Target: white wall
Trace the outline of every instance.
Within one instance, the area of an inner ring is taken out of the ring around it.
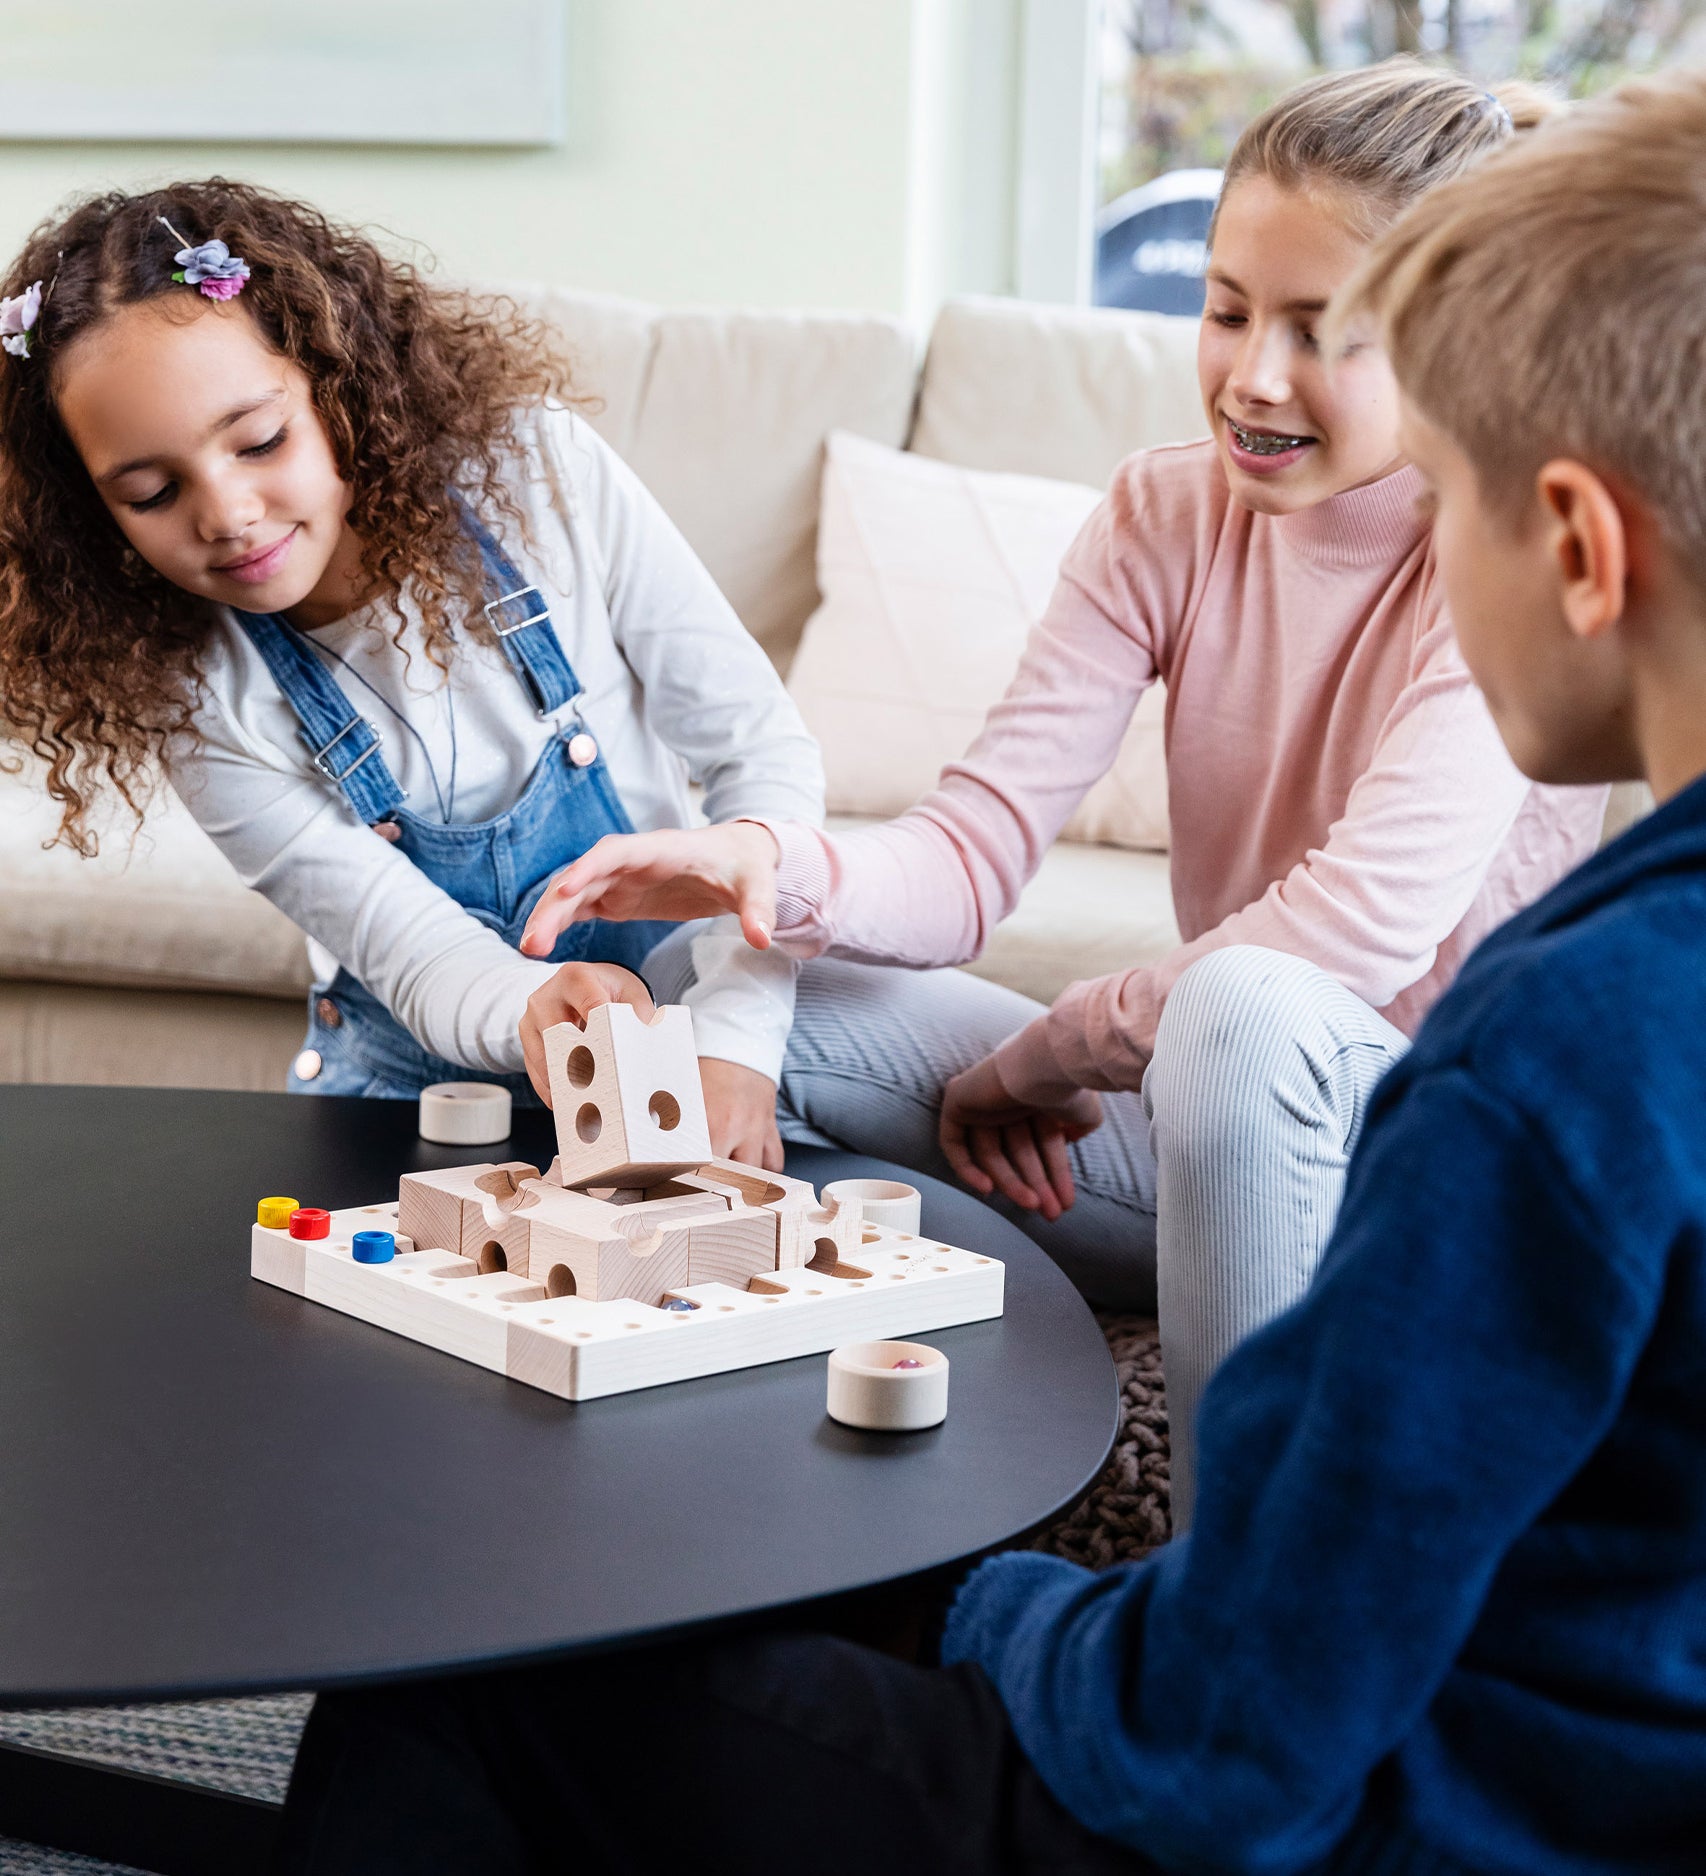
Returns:
[[[1010,287],[1016,39],[1014,0],[568,0],[569,138],[562,148],[526,151],[365,147],[0,144],[0,251],[13,252],[28,228],[71,192],[215,171],[255,179],[311,199],[338,217],[380,225],[431,249],[451,276],[528,278],[652,299],[879,310],[925,320],[945,291],[1002,291]],[[172,0],[152,0],[159,31],[171,33]]]

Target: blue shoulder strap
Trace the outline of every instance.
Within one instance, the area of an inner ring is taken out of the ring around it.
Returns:
[[[491,531],[479,519],[461,495],[456,496],[471,534],[479,547],[489,586],[497,595],[482,608],[505,653],[532,698],[540,716],[550,716],[582,694],[579,683],[551,623],[547,600],[538,588],[524,580]]]
[[[389,818],[404,801],[404,794],[382,757],[379,733],[357,711],[303,635],[281,615],[236,614],[298,718],[316,769],[341,790],[353,811],[367,825]]]

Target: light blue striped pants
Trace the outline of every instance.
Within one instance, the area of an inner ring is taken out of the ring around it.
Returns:
[[[1405,1037],[1335,980],[1298,958],[1252,946],[1212,951],[1184,974],[1168,998],[1143,1089],[1103,1096],[1104,1125],[1071,1149],[1078,1200],[1055,1224],[993,1200],[1054,1258],[1090,1300],[1118,1309],[1158,1309],[1169,1411],[1174,1529],[1187,1526],[1194,1489],[1194,1418],[1207,1377],[1236,1343],[1302,1295],[1317,1264],[1339,1206],[1348,1163],[1373,1087],[1407,1045]],[[955,970],[915,972],[821,959],[803,967],[777,1109],[783,1139],[876,1155],[952,1180],[936,1139],[942,1086],[1043,1011],[1029,998]],[[666,939],[645,966],[658,1001],[677,1001],[692,979],[689,929]]]

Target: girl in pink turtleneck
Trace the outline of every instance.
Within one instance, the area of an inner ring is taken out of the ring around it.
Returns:
[[[1434,569],[1419,480],[1397,454],[1397,390],[1384,356],[1354,326],[1332,360],[1316,337],[1327,305],[1376,234],[1416,195],[1514,134],[1510,106],[1455,74],[1395,61],[1306,83],[1249,126],[1230,157],[1212,239],[1198,368],[1211,439],[1131,456],[1064,560],[1057,589],[1007,695],[931,796],[891,824],[832,837],[800,823],[747,823],[602,841],[545,895],[524,948],[544,948],[571,919],[739,913],[749,942],[807,957],[778,1108],[782,1134],[951,1171],[1010,1208],[1096,1302],[1142,1308],[1158,1289],[1172,1440],[1175,1526],[1189,1521],[1195,1403],[1211,1369],[1236,1341],[1302,1293],[1330,1228],[1370,1092],[1474,943],[1593,849],[1604,791],[1538,789],[1515,770],[1457,652]],[[1183,943],[1159,962],[1072,985],[1049,1010],[947,966],[976,956],[1081,798],[1111,765],[1140,694],[1165,680],[1173,892]],[[647,967],[654,989],[673,999],[693,976],[694,932],[669,939]]]

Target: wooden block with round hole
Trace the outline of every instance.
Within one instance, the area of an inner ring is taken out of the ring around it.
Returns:
[[[538,1169],[522,1161],[483,1163],[403,1175],[399,1183],[399,1199],[396,1228],[422,1248],[442,1249],[479,1261],[487,1246],[496,1243],[508,1260],[524,1247],[524,1233],[509,1228],[513,1194],[528,1181],[538,1181]]]
[[[684,1006],[663,1006],[648,1024],[630,1005],[610,1003],[590,1011],[584,1030],[568,1022],[546,1029],[544,1039],[563,1183],[567,1187],[648,1185],[710,1159],[711,1146],[690,1013]]]
[[[595,1237],[544,1222],[530,1225],[529,1276],[531,1281],[543,1285],[548,1298],[576,1297],[595,1302],[630,1299],[656,1306],[666,1291],[684,1286],[689,1278],[689,1244],[686,1229],[658,1230],[651,1238],[635,1243],[616,1233]]]

